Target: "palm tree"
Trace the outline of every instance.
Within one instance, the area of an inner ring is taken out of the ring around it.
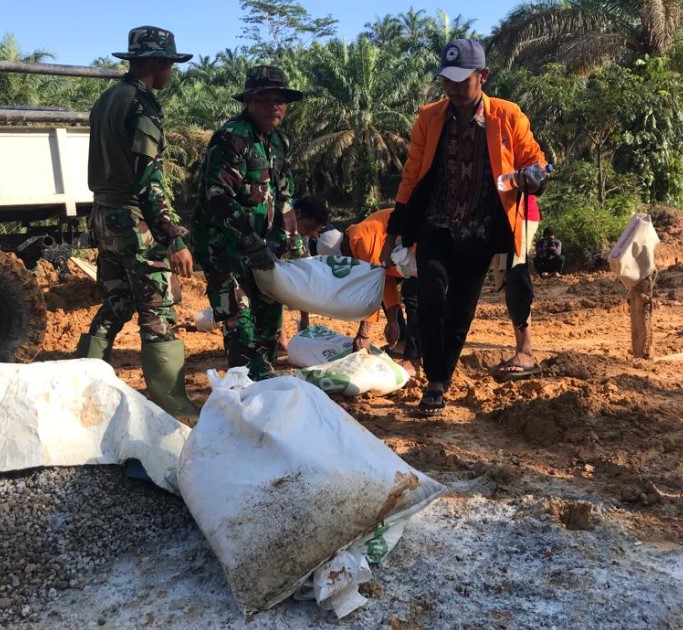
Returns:
[[[400,20],[394,15],[387,14],[382,18],[377,18],[373,23],[367,22],[364,26],[366,30],[364,33],[375,45],[383,46],[394,44],[400,39],[402,32],[402,26]]]
[[[310,95],[302,104],[298,114],[304,119],[299,125],[307,127],[305,146],[297,147],[298,160],[297,164],[327,179],[327,184],[335,184],[351,192],[354,204],[361,211],[371,210],[376,199],[380,172],[402,169],[401,159],[407,150],[408,137],[420,92],[421,75],[411,66],[411,62],[373,44],[367,36],[361,36],[351,45],[335,39],[325,46],[314,45],[310,52],[307,71],[310,78]]]
[[[45,84],[45,78],[37,75],[25,75],[14,73],[0,73],[0,104],[11,105],[36,105],[41,103],[40,90],[41,84]],[[8,33],[0,41],[0,60],[7,61],[18,61],[28,63],[37,63],[53,57],[53,53],[43,50],[37,50],[27,54],[21,51],[17,41],[13,34]]]
[[[660,57],[679,35],[682,19],[682,3],[678,0],[546,0],[521,4],[494,30],[488,42],[488,51],[500,64],[508,67],[521,66],[537,68],[548,61],[561,61],[569,70],[587,71],[623,57],[627,52]]]

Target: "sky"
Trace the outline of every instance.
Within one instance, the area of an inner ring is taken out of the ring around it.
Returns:
[[[27,53],[42,49],[54,54],[53,64],[90,65],[94,59],[127,50],[127,32],[133,27],[148,23],[174,31],[179,52],[212,57],[226,48],[233,49],[249,43],[239,37],[244,25],[240,18],[244,15],[239,0],[169,0],[165,2],[138,0],[0,0],[0,37],[11,32],[17,40],[21,51]],[[337,36],[351,41],[364,29],[364,25],[388,14],[395,15],[413,9],[424,9],[426,15],[436,17],[438,10],[444,10],[452,19],[459,15],[466,19],[475,19],[474,29],[486,35],[514,8],[520,4],[520,0],[485,0],[459,3],[445,0],[395,1],[343,0],[336,3],[329,0],[298,0],[313,18],[331,15],[338,20]]]

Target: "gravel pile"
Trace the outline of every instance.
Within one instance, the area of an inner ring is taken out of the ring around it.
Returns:
[[[588,499],[567,501],[530,495],[496,500],[482,496],[479,481],[452,483],[455,496],[439,500],[411,519],[403,537],[382,566],[373,567],[373,580],[361,588],[369,603],[341,621],[312,603],[290,600],[248,619],[234,602],[223,571],[180,499],[144,482],[127,479],[119,467],[86,467],[73,469],[46,469],[0,477],[0,625],[19,630],[113,630],[145,628],[172,630],[227,628],[238,630],[348,629],[353,630],[555,629],[593,628],[597,630],[677,630],[683,627],[683,550],[676,544],[652,544],[621,528],[616,508],[596,503],[587,511]]]
[[[180,529],[194,528],[193,521],[181,499],[159,489],[150,483],[126,478],[122,468],[117,466],[40,469],[0,475],[0,626],[24,622],[28,624],[35,623],[42,612],[50,610],[51,602],[67,589],[82,589],[91,574],[98,568],[117,559],[126,552],[141,553],[172,537]]]

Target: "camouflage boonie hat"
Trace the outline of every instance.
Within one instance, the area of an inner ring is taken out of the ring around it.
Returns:
[[[194,56],[191,54],[185,54],[177,53],[176,48],[174,34],[167,30],[152,26],[142,26],[130,29],[128,40],[128,52],[124,52],[112,53],[113,56],[124,60],[147,58],[161,58],[170,59],[176,62],[185,62],[190,60]]]
[[[245,87],[244,91],[234,95],[232,97],[241,102],[245,102],[248,96],[269,90],[277,90],[282,93],[287,102],[298,101],[304,97],[301,91],[289,88],[289,84],[288,79],[284,71],[276,67],[264,65],[260,65],[249,69],[246,74]]]

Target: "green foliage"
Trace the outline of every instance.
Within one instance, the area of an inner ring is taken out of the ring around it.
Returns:
[[[240,19],[246,24],[245,33],[242,37],[253,42],[247,51],[253,58],[262,61],[277,58],[282,50],[310,43],[312,39],[334,36],[338,20],[329,15],[321,18],[312,18],[306,9],[297,2],[282,0],[241,0],[241,9],[247,13]]]
[[[633,214],[641,209],[642,203],[638,194],[634,191],[635,185],[633,176],[616,174],[613,169],[608,169],[607,180],[610,192],[604,204],[599,201],[595,184],[595,167],[591,162],[577,161],[559,169],[548,185],[546,193],[538,199],[542,214],[544,226],[552,225],[563,244],[563,250],[572,264],[592,267],[606,260],[607,255]]]

